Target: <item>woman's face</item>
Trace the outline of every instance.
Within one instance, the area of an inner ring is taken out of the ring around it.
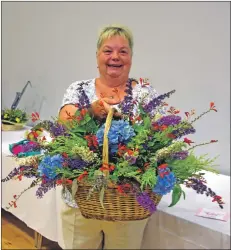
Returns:
[[[99,49],[97,53],[97,61],[100,74],[101,75],[105,77],[109,76],[113,78],[128,78],[128,77],[132,62],[132,53],[128,43],[127,39],[124,38],[120,36],[114,36],[110,38],[105,40],[102,45]]]

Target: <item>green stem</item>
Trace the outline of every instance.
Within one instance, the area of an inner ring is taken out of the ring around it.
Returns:
[[[205,142],[207,143],[203,143],[195,145],[192,147],[187,150],[191,150],[199,146],[207,145],[215,142]]]
[[[212,110],[210,109],[204,112],[193,120],[192,122],[191,120],[191,124],[195,122],[195,121],[199,119],[204,115],[210,112]]]

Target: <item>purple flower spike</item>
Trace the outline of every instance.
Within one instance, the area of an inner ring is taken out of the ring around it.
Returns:
[[[127,94],[124,98],[124,99],[120,105],[121,110],[123,114],[126,114],[132,116],[133,103],[132,90],[132,81],[135,79],[130,79],[129,77],[129,79],[126,86],[127,87],[125,91],[126,94],[127,92]]]
[[[169,98],[171,94],[172,94],[176,91],[174,90],[171,91],[165,94],[159,95],[159,96],[154,98],[147,104],[143,107],[144,111],[148,113],[150,113],[154,110],[161,104],[164,99],[168,97]]]
[[[79,85],[78,89],[77,87],[77,93],[79,93],[79,97],[78,95],[79,99],[78,108],[80,109],[89,108],[90,106],[90,101],[83,88],[83,84],[84,86],[86,83],[87,87],[89,82],[82,82]]]
[[[181,121],[181,117],[176,115],[167,115],[169,116],[164,116],[157,120],[156,123],[160,126],[164,125],[168,126],[172,125],[173,126],[179,124]]]
[[[126,154],[124,155],[125,159],[126,160],[132,165],[136,163],[136,161],[137,157],[135,156],[130,155]]]
[[[151,212],[149,213],[154,213],[156,211],[156,207],[154,203],[146,192],[142,192],[144,193],[140,193],[136,198],[137,202],[143,207],[146,209],[147,209]]]
[[[186,159],[188,156],[188,151],[179,151],[181,152],[176,152],[171,155],[171,156],[173,159],[182,160]]]
[[[88,165],[88,163],[80,159],[74,159],[68,158],[67,160],[67,164],[72,170],[75,169],[82,169]]]

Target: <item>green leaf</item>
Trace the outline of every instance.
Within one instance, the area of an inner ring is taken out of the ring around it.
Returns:
[[[151,167],[142,175],[141,180],[141,190],[143,190],[147,187],[153,188],[155,185],[157,181],[157,177],[155,171],[155,169]]]
[[[214,164],[213,166],[214,160],[217,158],[210,159],[206,157],[206,155],[197,156],[192,152],[191,151],[189,156],[183,160],[166,160],[166,164],[167,163],[172,167],[172,171],[173,171],[176,177],[182,181],[203,170],[209,171],[215,173],[219,172],[213,168]]]
[[[85,125],[87,126],[86,131],[87,133],[91,133],[95,134],[97,132],[98,128],[98,127],[94,121],[92,120],[91,120]]]
[[[142,131],[143,130],[143,126],[142,126],[135,124],[134,123],[133,128],[135,131],[136,132],[138,133]]]
[[[84,117],[84,119],[77,121],[71,121],[74,122],[74,126],[71,126],[70,129],[73,133],[91,133],[95,134],[98,128],[97,124],[96,123],[91,116],[87,113],[86,113]],[[75,114],[75,116],[82,116],[80,111],[78,109]]]
[[[179,201],[182,194],[182,190],[180,185],[178,184],[177,183],[174,187],[172,194],[172,201],[170,205],[167,207],[171,207],[177,204],[178,200]]]
[[[111,174],[109,177],[112,181],[116,183],[117,182],[119,177],[118,176],[116,172],[114,172],[112,176]]]
[[[149,129],[151,126],[151,121],[150,116],[149,118],[148,116],[144,118],[144,129]]]
[[[76,133],[86,132],[86,127],[84,126],[75,126],[71,131],[71,132]]]
[[[103,175],[102,171],[98,170],[95,170],[94,172],[94,176],[98,176],[101,175],[99,176]]]
[[[148,145],[149,147],[153,147],[155,144],[155,142],[153,141],[148,141]]]
[[[182,192],[184,200],[185,200],[186,196],[185,192],[182,190]]]
[[[138,108],[139,106],[139,111],[141,115],[147,115],[143,108],[141,103],[139,103]]]
[[[104,186],[103,186],[100,192],[100,202],[103,209],[105,209],[105,208],[103,203],[105,190]]]
[[[74,179],[72,183],[72,198],[73,200],[78,189],[77,179]]]

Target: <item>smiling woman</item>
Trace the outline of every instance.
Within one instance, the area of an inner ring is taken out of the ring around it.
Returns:
[[[149,84],[145,84],[129,77],[132,62],[133,46],[133,37],[131,31],[127,28],[119,25],[105,27],[101,32],[98,38],[96,56],[99,73],[99,77],[94,79],[79,81],[72,83],[66,91],[60,111],[59,118],[64,121],[72,119],[77,109],[88,108],[91,115],[95,116],[100,122],[104,121],[110,109],[113,107],[118,110],[113,116],[120,116],[120,113],[126,114],[132,117],[136,117],[136,110],[133,104],[137,100],[142,100],[147,103],[153,98],[157,96],[156,92]],[[76,204],[68,190],[63,190],[63,200],[64,200],[62,216],[64,239],[66,249],[97,249],[100,245],[102,241],[102,231],[105,236],[104,244],[106,249],[140,249],[144,230],[147,219],[138,221],[118,222],[99,221],[94,219],[86,219],[82,216],[77,204]],[[126,129],[125,137],[129,134]],[[111,136],[115,136],[112,132]]]
[[[103,42],[102,46],[98,49],[97,54],[97,59],[99,70],[101,77],[101,78],[108,77],[120,78],[116,80],[118,80],[123,81],[127,79],[131,67],[132,53],[127,39],[118,35],[115,36],[107,39]]]
[[[119,35],[114,36],[106,39],[99,48],[97,52],[97,60],[100,77],[96,81],[96,87],[97,95],[100,96],[100,93],[107,94],[111,95],[114,99],[119,98],[120,102],[124,97],[126,85],[131,66],[132,58],[132,51],[130,47],[129,48],[129,43],[127,39]],[[118,91],[115,93],[112,88],[117,88]]]
[[[98,39],[97,46],[97,62],[100,76],[94,80],[94,84],[95,92],[97,99],[96,101],[92,103],[92,108],[94,115],[99,117],[104,118],[107,113],[111,105],[117,105],[124,99],[128,85],[130,84],[133,89],[137,83],[134,79],[129,82],[129,74],[132,63],[133,43],[133,37],[131,33],[128,28],[120,26],[110,26],[104,28],[101,32]],[[68,120],[70,116],[67,116],[67,112],[72,115],[74,114],[77,108],[66,104],[73,104],[73,101],[75,102],[76,98],[75,93],[74,96],[75,96],[73,100],[69,100],[69,97],[73,98],[72,93],[74,87],[77,87],[75,82],[68,89],[64,99],[63,105],[67,105],[61,109],[60,114],[60,118],[64,120]]]

